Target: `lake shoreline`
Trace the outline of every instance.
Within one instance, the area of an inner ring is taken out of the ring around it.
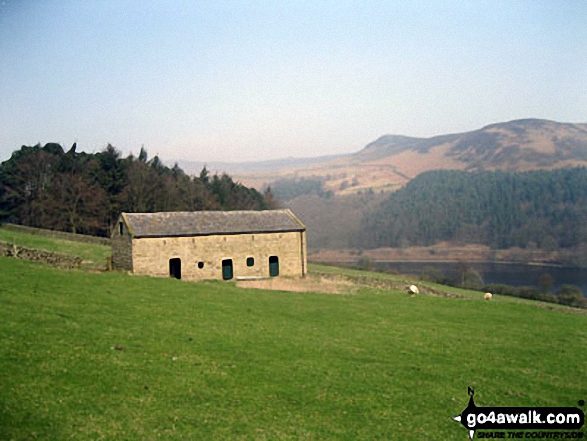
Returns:
[[[462,272],[466,269],[475,270],[481,279],[483,285],[500,284],[514,287],[527,286],[542,290],[541,279],[546,275],[550,276],[551,284],[549,291],[553,294],[564,285],[576,285],[587,297],[587,268],[543,262],[497,261],[441,259],[430,260],[412,259],[384,260],[374,260],[359,258],[359,260],[346,258],[347,259],[324,261],[308,260],[312,263],[328,264],[334,266],[369,269],[375,271],[390,272],[418,278],[424,277],[428,274],[434,274],[453,281],[457,283],[462,277]]]
[[[534,248],[530,249],[515,248],[503,249],[492,249],[488,246],[475,244],[459,245],[447,243],[442,243],[432,246],[418,246],[403,248],[381,248],[368,250],[358,249],[309,249],[308,254],[308,261],[318,263],[338,262],[343,263],[356,263],[360,261],[383,262],[453,263],[457,262],[470,263],[501,264],[519,264],[539,266],[579,268],[587,268],[587,245],[583,244],[571,249],[562,249],[554,251],[548,251]]]
[[[583,268],[575,266],[557,263],[539,262],[535,262],[492,260],[473,260],[467,263],[476,264],[486,264],[509,265],[525,265],[539,267],[568,268]],[[428,263],[435,264],[457,264],[463,262],[462,260],[454,259],[448,259],[444,260],[436,259],[398,259],[382,260],[379,259],[370,261],[374,264],[383,263],[403,263],[412,264],[410,263],[424,264]],[[331,261],[315,260],[311,259],[309,263],[322,264],[330,264],[336,266],[336,264],[343,264],[350,265],[355,264],[361,260],[350,259]]]

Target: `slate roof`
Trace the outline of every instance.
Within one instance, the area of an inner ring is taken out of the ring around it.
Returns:
[[[208,211],[184,212],[134,213],[121,213],[133,237],[170,237],[227,234],[280,232],[305,231],[305,226],[289,209],[284,210],[248,211]]]

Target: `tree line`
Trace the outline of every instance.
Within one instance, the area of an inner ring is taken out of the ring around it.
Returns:
[[[328,191],[324,189],[324,182],[322,178],[312,177],[303,177],[299,178],[282,178],[271,183],[270,189],[274,197],[282,201],[289,201],[298,197],[314,195],[320,197],[329,197],[333,196],[332,191]]]
[[[423,173],[384,200],[378,208],[365,214],[359,239],[365,248],[396,247],[415,245],[430,245],[443,241],[486,244],[494,248],[524,247],[537,247],[547,250],[571,247],[587,241],[587,169],[579,167],[549,171],[510,172],[496,171],[492,172],[432,171]]]
[[[0,220],[35,227],[108,237],[111,227],[121,212],[197,211],[202,210],[260,210],[268,208],[274,203],[270,193],[263,195],[254,189],[245,187],[226,174],[211,176],[205,166],[198,177],[187,176],[176,163],[172,168],[168,167],[156,156],[149,159],[146,150],[142,148],[137,158],[132,155],[123,158],[119,151],[111,145],[97,153],[76,152],[76,143],[66,153],[60,144],[50,143],[43,145],[23,146],[12,154],[11,158],[0,165]]]

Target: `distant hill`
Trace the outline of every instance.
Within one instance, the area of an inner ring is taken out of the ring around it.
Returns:
[[[468,173],[463,171],[438,170],[423,173],[396,192],[387,196],[380,205],[365,213],[361,223],[360,243],[366,248],[395,247],[415,245],[428,246],[443,242],[473,243],[487,245],[495,249],[538,247],[544,250],[555,250],[561,248],[571,248],[587,241],[587,229],[584,221],[587,214],[587,168],[577,167],[547,171],[532,171],[517,173],[498,171],[484,171]]]
[[[484,259],[525,260],[537,260],[534,251],[541,250],[540,261],[554,262],[574,266],[587,267],[587,167],[574,167],[554,170],[536,170],[528,172],[435,170],[422,173],[395,192],[389,193],[366,192],[362,194],[330,197],[316,192],[298,196],[284,202],[306,225],[309,251],[346,250],[342,253],[330,254],[330,260],[359,259],[361,250],[381,250],[370,257],[384,259],[452,260],[477,258],[481,255],[478,249],[463,255],[461,248],[469,245],[484,246],[493,252],[484,255]],[[412,247],[435,247],[417,254],[405,253]],[[511,250],[506,255],[495,250]]]
[[[342,155],[328,155],[326,156],[303,158],[294,158],[292,157],[280,159],[262,161],[231,163],[233,162],[207,162],[197,161],[179,160],[178,164],[182,169],[191,174],[198,174],[205,166],[209,172],[246,173],[254,173],[277,172],[294,168],[301,168],[322,163],[341,157]]]
[[[278,180],[306,177],[320,178],[324,184],[324,190],[329,190],[336,194],[351,194],[370,189],[377,191],[392,191],[402,186],[422,172],[439,169],[476,171],[485,170],[525,171],[540,169],[553,169],[571,166],[587,166],[587,124],[574,124],[535,119],[524,119],[489,125],[475,131],[424,138],[393,135],[385,135],[367,145],[361,150],[353,154],[310,158],[292,158],[281,160],[237,164],[231,163],[209,164],[208,168],[214,171],[225,171],[246,185],[259,188]],[[195,173],[197,169],[182,161],[181,167]]]
[[[587,124],[571,124],[535,119],[526,119],[490,125],[475,131],[458,134],[446,135],[429,138],[415,138],[392,136],[384,136],[367,146],[355,155],[365,161],[395,158],[398,166],[400,161],[399,155],[406,152],[417,153],[424,157],[455,160],[466,170],[495,169],[502,169],[519,171],[532,169],[555,168],[587,162]],[[434,164],[429,165],[434,169]]]

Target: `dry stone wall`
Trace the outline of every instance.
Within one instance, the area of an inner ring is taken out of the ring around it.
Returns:
[[[0,242],[0,256],[11,257],[24,260],[43,262],[52,266],[67,269],[77,269],[81,268],[82,260],[80,257],[70,256],[64,254],[30,248],[6,242]]]
[[[110,240],[107,238],[78,234],[69,233],[65,232],[31,227],[13,224],[2,224],[1,227],[6,230],[54,238],[72,241],[110,246]]]

